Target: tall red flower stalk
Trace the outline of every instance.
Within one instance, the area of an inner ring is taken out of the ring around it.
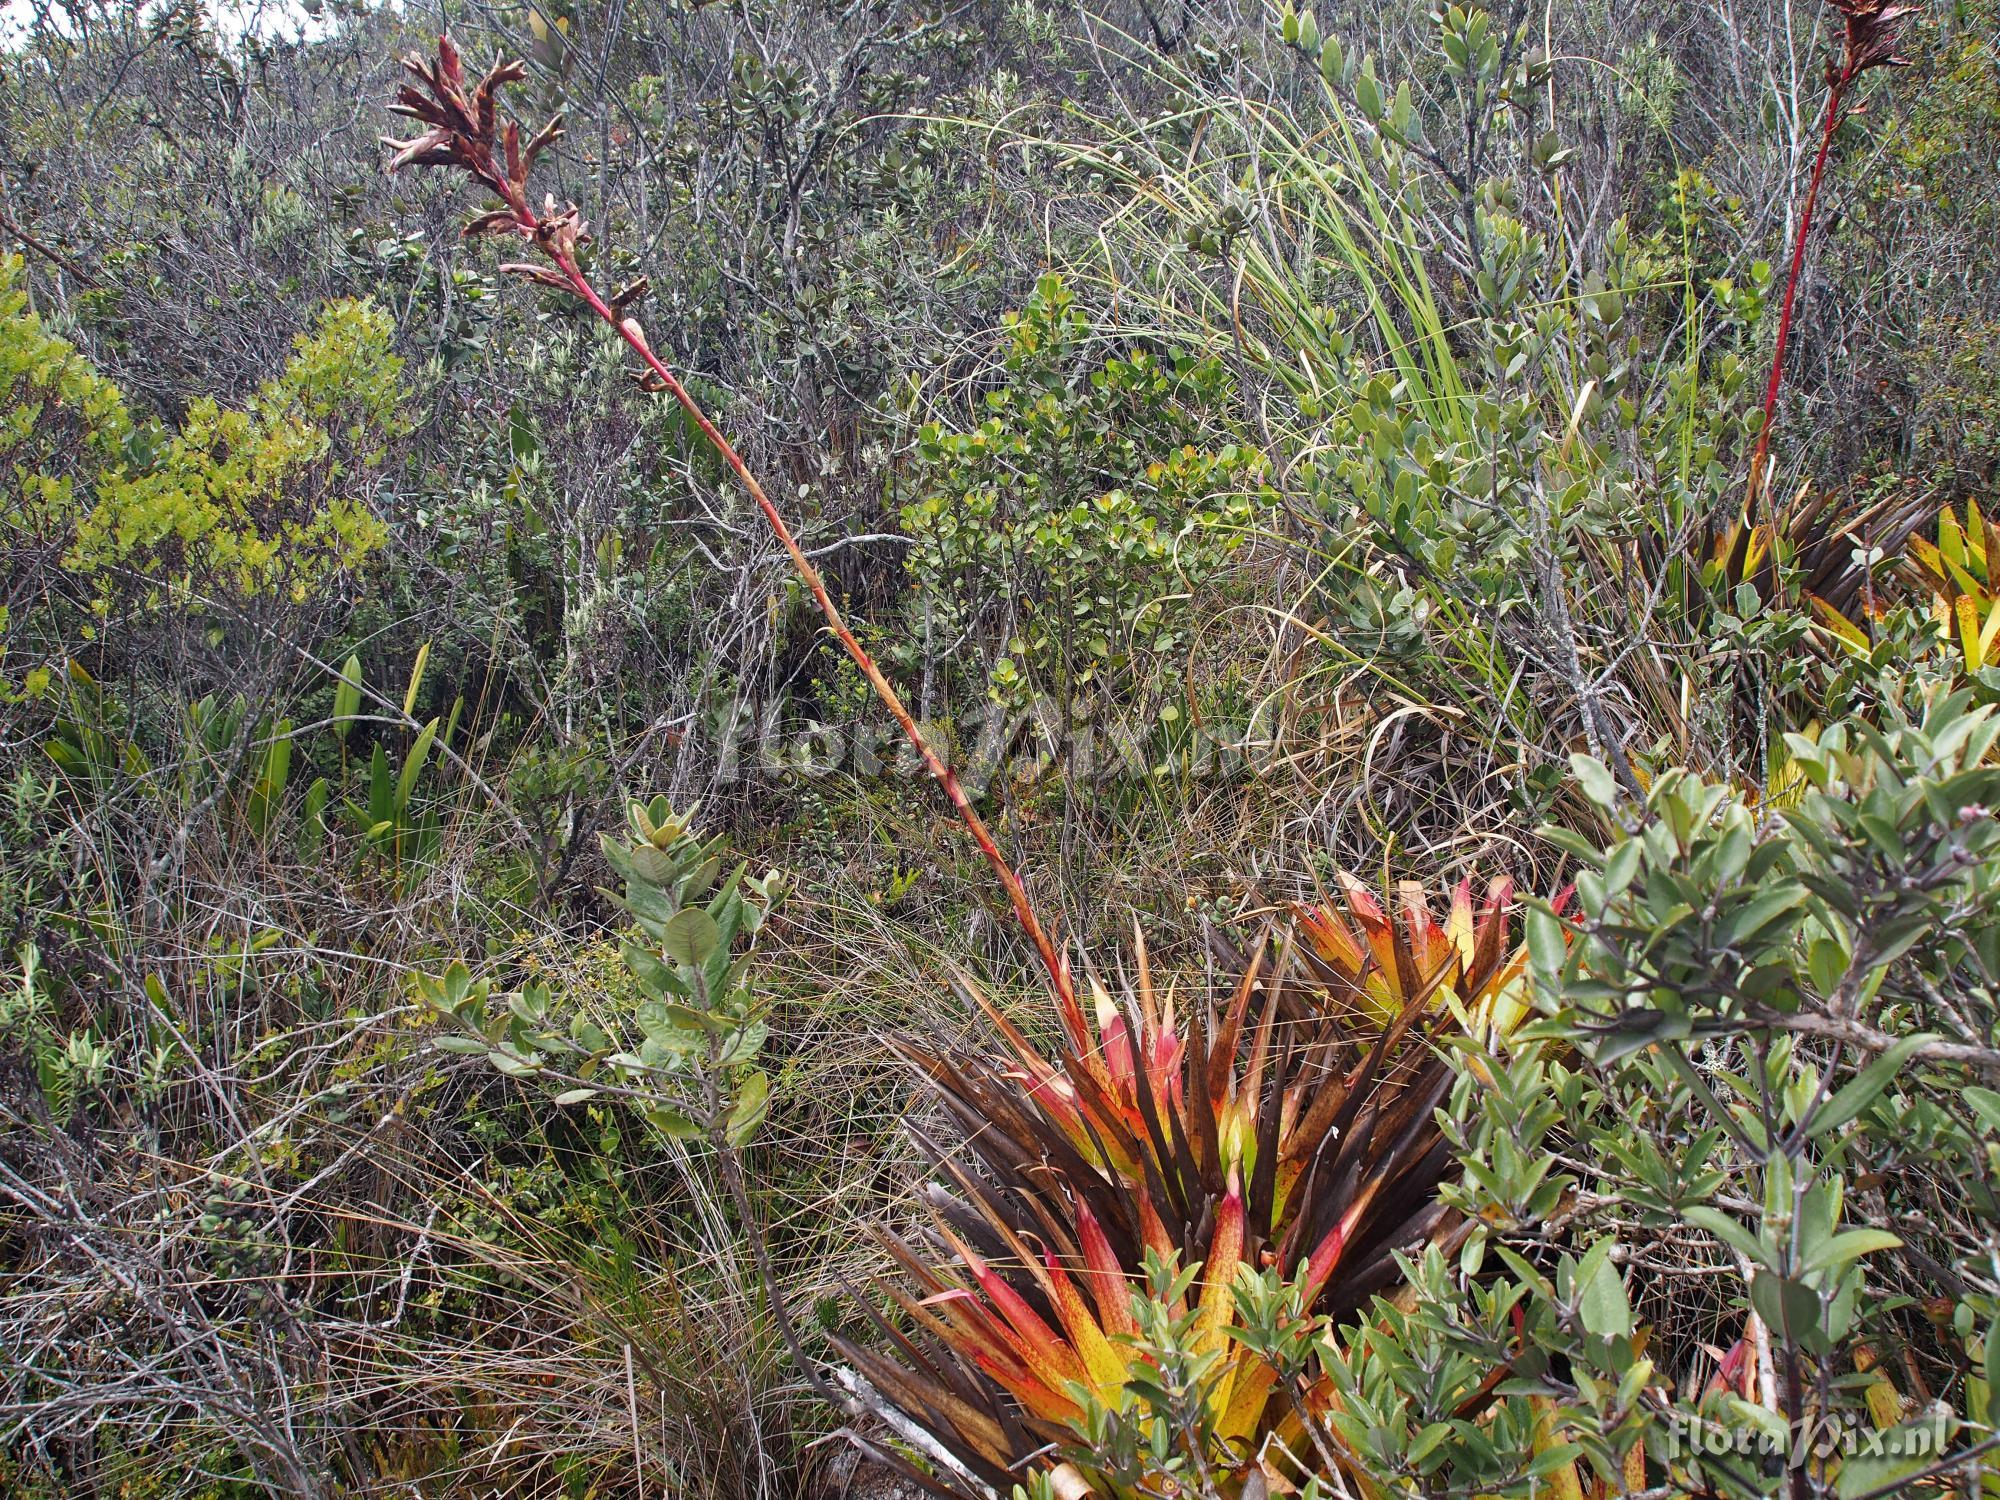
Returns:
[[[1908,61],[1897,54],[1897,34],[1902,20],[1920,8],[1917,4],[1893,3],[1889,0],[1830,0],[1844,17],[1845,48],[1839,64],[1829,63],[1827,73],[1828,92],[1813,169],[1794,240],[1764,404],[1764,416],[1750,466],[1745,512],[1753,512],[1762,494],[1771,436],[1777,412],[1796,297],[1832,140],[1846,114],[1850,90],[1865,72],[1877,66],[1903,66]]]
[[[435,64],[411,55],[404,66],[422,87],[403,85],[391,110],[423,123],[425,132],[408,142],[383,138],[395,153],[387,167],[391,174],[409,165],[455,168],[497,196],[503,206],[475,218],[463,232],[520,238],[542,256],[546,264],[506,264],[500,268],[579,299],[616,331],[645,365],[644,388],[671,394],[717,452],[759,509],[834,633],[941,788],[1007,894],[1013,913],[1044,966],[1072,1046],[1086,1048],[1091,1037],[1065,961],[1044,928],[1021,882],[952,771],[933,750],[894,688],[848,626],[818,572],[754,473],[664,362],[653,351],[639,322],[624,311],[647,290],[643,278],[606,300],[579,269],[575,252],[587,235],[575,205],[558,208],[549,196],[538,214],[528,199],[528,175],[538,154],[562,135],[560,116],[550,122],[523,149],[517,122],[499,115],[500,87],[526,76],[521,61],[501,62],[469,89],[459,51],[448,36],[440,36]]]

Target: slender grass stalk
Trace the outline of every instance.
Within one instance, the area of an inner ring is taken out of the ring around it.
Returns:
[[[1204,113],[1234,145],[1208,145],[1211,156],[1201,167],[1162,159],[1100,121],[1106,143],[1037,142],[1121,184],[1138,201],[1157,211],[1171,233],[1139,223],[1133,231],[1163,262],[1174,253],[1175,236],[1214,224],[1229,207],[1209,182],[1253,180],[1265,210],[1245,216],[1229,245],[1238,295],[1262,311],[1272,343],[1250,339],[1244,355],[1301,397],[1331,404],[1349,375],[1297,261],[1301,247],[1343,273],[1361,308],[1354,331],[1371,330],[1379,357],[1409,406],[1445,442],[1469,446],[1477,440],[1472,392],[1454,344],[1455,331],[1438,299],[1409,204],[1380,188],[1363,132],[1345,102],[1329,84],[1324,95],[1330,123],[1311,133],[1284,111],[1236,96]],[[1503,649],[1488,626],[1450,589],[1438,588],[1432,601],[1473,675],[1450,678],[1450,689],[1465,708],[1474,707],[1476,681],[1511,705],[1517,697]],[[1219,325],[1242,327],[1236,299],[1196,275],[1176,283]],[[1168,64],[1164,76],[1178,87],[1197,91],[1200,81]],[[1164,321],[1173,315],[1164,304],[1153,311]]]

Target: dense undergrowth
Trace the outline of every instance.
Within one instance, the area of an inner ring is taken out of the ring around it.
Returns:
[[[0,68],[0,945],[0,1490],[25,1496],[443,1495],[1553,1496],[1970,1493],[2000,1486],[1999,528],[1990,523],[2000,390],[1991,246],[2000,91],[1991,2],[1327,9],[570,3],[394,12],[331,4],[251,25],[186,4],[33,10]],[[400,81],[417,138],[379,146]]]

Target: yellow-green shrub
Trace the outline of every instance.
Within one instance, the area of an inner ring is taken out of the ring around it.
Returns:
[[[68,342],[47,330],[29,304],[17,258],[0,263],[0,440],[13,479],[0,499],[0,519],[24,538],[34,537],[69,573],[84,575],[101,606],[120,575],[145,581],[156,600],[171,592],[248,596],[279,593],[303,601],[336,574],[358,567],[385,533],[366,505],[367,473],[380,467],[401,424],[397,411],[401,359],[390,351],[392,324],[387,314],[364,300],[329,303],[281,371],[240,411],[206,397],[192,403],[177,433],[133,421],[120,390]]]
[[[133,428],[121,393],[68,342],[46,331],[29,304],[19,257],[0,257],[0,455],[5,457],[9,481],[0,493],[0,516],[10,527],[44,535],[49,523],[73,512],[76,471],[120,463]]]

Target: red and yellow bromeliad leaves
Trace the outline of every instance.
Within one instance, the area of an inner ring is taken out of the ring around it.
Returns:
[[[1189,1293],[1196,1346],[1219,1361],[1207,1398],[1224,1466],[1254,1467],[1289,1411],[1264,1360],[1235,1338],[1237,1268],[1272,1266],[1302,1281],[1310,1309],[1345,1314],[1394,1281],[1393,1255],[1456,1229],[1436,1193],[1452,1162],[1434,1117],[1453,1077],[1434,1041],[1465,1024],[1511,1027],[1525,1010],[1525,955],[1510,939],[1511,884],[1495,881],[1480,902],[1461,884],[1441,924],[1416,886],[1401,886],[1392,910],[1350,879],[1343,909],[1301,912],[1310,952],[1260,941],[1216,1003],[1183,1004],[1156,991],[1142,938],[1118,995],[1092,974],[1087,1005],[1062,1016],[1064,1045],[1045,1055],[968,977],[955,982],[1002,1039],[999,1055],[966,1057],[905,1043],[899,1049],[929,1080],[960,1141],[952,1150],[912,1130],[935,1165],[929,1254],[886,1232],[883,1239],[905,1279],[888,1293],[906,1325],[876,1320],[887,1349],[844,1345],[861,1374],[980,1481],[1005,1494],[1020,1478],[1019,1461],[1072,1437],[1089,1399],[1116,1408],[1137,1354],[1132,1303],[1149,1252],[1201,1269]]]
[[[1343,906],[1299,906],[1294,911],[1326,983],[1377,1022],[1388,1025],[1412,1005],[1443,1004],[1464,1024],[1476,1021],[1504,1034],[1513,1030],[1526,1010],[1526,951],[1510,941],[1513,882],[1505,878],[1493,880],[1476,906],[1471,881],[1462,881],[1453,892],[1444,924],[1437,923],[1426,892],[1416,882],[1400,882],[1393,913],[1353,876],[1341,872]]]

